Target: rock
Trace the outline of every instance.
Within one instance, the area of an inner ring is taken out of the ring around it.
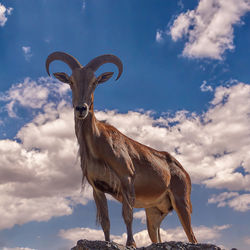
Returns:
[[[147,247],[140,248],[138,249],[148,250],[159,249],[178,250],[196,250],[200,249],[205,250],[223,250],[219,247],[211,244],[199,243],[195,244],[182,242],[169,241],[171,242],[166,242],[154,244],[151,244],[151,245]]]
[[[122,250],[135,249],[133,248],[125,247],[125,246],[118,244],[114,242],[100,241],[91,241],[87,240],[83,239],[85,240],[80,240],[78,241],[76,246],[71,249],[72,250],[92,250],[105,249],[103,250],[110,249]]]
[[[199,250],[197,249],[204,250],[222,250],[221,248],[211,244],[196,244],[180,242],[179,242],[172,241],[168,242],[153,244],[149,245],[151,246],[138,248],[135,249],[142,250],[153,250],[157,249],[178,250]],[[128,247],[115,243],[116,242],[99,241],[79,240],[76,246],[71,249],[72,250],[97,250],[102,249],[106,250],[106,249],[127,250],[131,250],[136,248],[131,247]]]

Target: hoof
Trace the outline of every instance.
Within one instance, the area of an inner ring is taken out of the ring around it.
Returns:
[[[133,240],[133,242],[128,242],[127,241],[126,246],[129,247],[137,248],[136,244]]]

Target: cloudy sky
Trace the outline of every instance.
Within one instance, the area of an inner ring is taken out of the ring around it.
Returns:
[[[0,231],[0,250],[17,250],[46,249],[65,250],[75,245],[76,241],[82,238],[104,240],[101,228],[95,225],[95,207],[90,186],[81,191],[81,172],[77,156],[78,147],[75,138],[71,94],[68,86],[45,74],[45,58],[54,51],[64,51],[76,57],[83,65],[96,56],[109,53],[117,55],[125,65],[123,75],[116,83],[113,79],[97,88],[95,95],[95,108],[97,118],[106,120],[128,136],[154,148],[170,152],[179,160],[190,174],[193,184],[191,197],[193,205],[192,223],[198,241],[214,243],[228,249],[234,247],[245,250],[250,248],[250,107],[250,0],[173,0],[169,1],[155,0],[76,0],[72,1],[64,0],[0,0]],[[126,231],[121,215],[121,205],[109,198],[112,240],[124,244]],[[187,240],[176,214],[172,212],[162,223],[162,240]],[[146,230],[144,210],[136,209],[134,213],[133,228],[138,247],[150,244]],[[53,62],[51,71],[71,73],[69,68],[61,62]],[[105,65],[96,72],[114,71],[117,75],[114,65]]]

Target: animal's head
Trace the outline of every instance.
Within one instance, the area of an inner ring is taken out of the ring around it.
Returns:
[[[116,80],[120,77],[122,73],[123,67],[122,63],[119,58],[113,55],[105,55],[99,56],[90,61],[86,66],[82,66],[74,57],[66,53],[62,52],[54,52],[47,57],[46,64],[46,69],[48,74],[50,75],[49,70],[49,64],[55,60],[59,60],[64,62],[71,68],[72,72],[71,76],[69,76],[63,72],[58,72],[53,75],[59,80],[70,85],[72,92],[72,102],[75,112],[76,117],[79,119],[84,119],[87,117],[92,100],[92,95],[97,85],[104,82],[108,80],[113,76],[113,72],[107,72],[103,73],[97,77],[95,75],[95,71],[102,65],[106,63],[111,63],[115,64],[118,68],[119,72]]]

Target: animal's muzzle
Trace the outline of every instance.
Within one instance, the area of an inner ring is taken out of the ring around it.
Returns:
[[[78,119],[85,119],[87,117],[89,110],[89,106],[85,103],[81,106],[76,106],[75,109],[76,115]]]
[[[87,107],[85,106],[82,107],[78,106],[75,108],[77,112],[78,111],[80,113],[84,113],[82,112],[86,111]]]

